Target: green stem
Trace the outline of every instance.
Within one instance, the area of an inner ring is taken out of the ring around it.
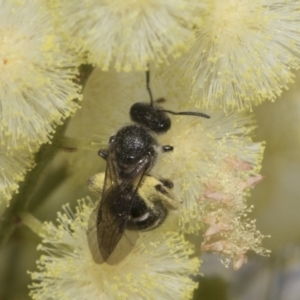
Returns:
[[[54,136],[51,144],[46,144],[42,145],[35,157],[36,166],[30,171],[26,174],[25,179],[20,185],[18,193],[14,195],[10,202],[9,206],[4,212],[0,219],[0,249],[2,249],[13,232],[17,226],[21,224],[21,221],[18,215],[19,211],[25,211],[27,207],[37,182],[41,175],[43,171],[48,164],[54,157],[60,146],[59,142],[67,127],[68,120],[66,120],[64,124],[57,127],[57,130]]]
[[[29,228],[35,233],[39,236],[41,237],[43,230],[43,224],[36,218],[33,215],[26,211],[24,211],[16,214],[20,219],[21,223],[25,225]]]
[[[106,143],[101,141],[93,141],[82,138],[79,139],[71,137],[65,137],[67,136],[63,137],[61,142],[61,146],[63,150],[72,152],[77,150],[79,148],[82,150],[91,150],[98,151],[101,146],[105,147],[106,145]]]

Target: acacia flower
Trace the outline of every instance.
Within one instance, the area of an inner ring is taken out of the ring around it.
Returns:
[[[12,1],[0,0],[0,83],[0,97],[1,109],[0,120],[1,128],[0,139],[7,149],[28,149],[32,151],[36,151],[36,146],[48,141],[56,125],[61,123],[63,119],[69,116],[77,109],[78,105],[73,102],[74,98],[79,98],[77,86],[72,81],[77,72],[76,68],[78,64],[66,50],[66,46],[57,37],[50,14],[36,1]]]
[[[178,233],[169,231],[162,226],[157,230],[140,234],[137,243],[129,255],[116,266],[111,266],[104,263],[100,265],[94,263],[88,246],[86,232],[88,221],[93,209],[93,205],[90,200],[82,199],[74,214],[67,204],[63,213],[58,213],[58,227],[51,223],[46,223],[43,227],[43,244],[38,248],[46,253],[38,260],[38,271],[30,273],[34,282],[31,286],[31,295],[34,300],[45,299],[92,299],[191,299],[193,291],[197,285],[189,276],[198,272],[199,262],[198,258],[188,258],[192,251],[191,245]]]
[[[245,190],[252,185],[248,181],[262,177],[258,174],[262,157],[263,147],[261,143],[253,143],[249,135],[253,129],[253,125],[247,117],[236,114],[227,116],[217,112],[208,114],[212,116],[210,120],[184,116],[173,118],[172,126],[169,132],[158,137],[159,144],[174,146],[174,151],[160,156],[152,171],[155,176],[163,176],[173,179],[175,192],[183,201],[184,205],[182,213],[181,222],[185,232],[197,232],[202,226],[201,221],[203,199],[212,199],[216,203],[233,206],[237,212],[245,206]],[[179,112],[178,106],[170,104],[167,108]],[[248,166],[240,168],[240,164]]]
[[[58,22],[64,21],[58,24],[62,32],[69,40],[70,46],[77,50],[83,56],[87,55],[88,62],[96,65],[106,71],[111,63],[118,71],[146,70],[148,62],[159,64],[171,57],[177,57],[188,50],[196,39],[192,28],[201,24],[204,11],[206,7],[207,0],[200,1],[196,0],[145,0],[141,1],[131,0],[100,0],[75,1],[67,0],[52,5]]]
[[[33,159],[32,155],[22,151],[7,153],[6,149],[1,148],[0,151],[0,203],[5,203],[7,204],[12,195],[12,193],[18,190],[18,182],[23,180],[25,175],[27,171],[33,167]]]
[[[242,0],[215,0],[214,5],[204,24],[197,29],[197,40],[188,54],[181,58],[177,64],[186,74],[189,79],[193,78],[192,98],[199,106],[215,108],[222,107],[226,109],[249,109],[267,99],[272,101],[281,94],[283,88],[288,88],[288,84],[293,80],[294,76],[292,69],[298,69],[300,65],[300,22],[299,18],[300,4],[298,0],[256,0],[252,1]],[[172,77],[182,73],[171,67],[170,73]]]
[[[233,114],[226,116],[221,112],[209,113],[210,120],[184,116],[173,118],[172,127],[167,134],[159,136],[158,140],[161,145],[174,145],[174,151],[160,156],[151,173],[155,177],[173,178],[174,186],[174,192],[182,199],[183,203],[180,213],[179,223],[182,231],[189,233],[197,233],[204,230],[204,240],[202,244],[202,251],[211,251],[219,254],[222,261],[226,266],[232,261],[236,270],[248,260],[246,254],[250,249],[265,256],[269,252],[262,248],[261,244],[264,237],[255,227],[255,221],[245,218],[250,209],[246,203],[246,199],[250,189],[260,182],[263,178],[259,173],[263,150],[263,143],[253,143],[250,136],[254,126],[250,118],[240,114]],[[171,102],[167,108],[176,111],[183,110],[186,106],[175,105]]]

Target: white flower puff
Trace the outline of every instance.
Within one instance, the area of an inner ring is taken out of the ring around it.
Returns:
[[[104,70],[108,69],[110,62],[119,71],[143,70],[147,69],[147,63],[151,62],[158,64],[163,62],[170,57],[176,57],[187,51],[195,40],[195,34],[192,27],[201,25],[207,0],[108,0],[89,0],[81,1],[65,0],[53,5],[57,21],[64,20],[60,27],[63,35],[69,40],[70,46],[87,56],[88,62],[96,65]]]
[[[182,58],[178,64],[189,80],[193,81],[193,99],[198,105],[203,107],[232,109],[249,109],[267,99],[272,101],[281,94],[283,88],[287,89],[294,76],[292,69],[300,68],[300,2],[296,0],[213,0],[214,6],[204,24],[197,29],[197,40],[189,53]],[[173,69],[169,76],[174,76],[177,72]]]
[[[39,248],[45,252],[38,262],[38,271],[30,273],[34,282],[31,286],[31,295],[34,300],[57,299],[73,300],[118,299],[191,299],[193,291],[197,285],[189,276],[198,272],[200,261],[196,258],[188,258],[192,251],[191,245],[182,238],[178,233],[159,230],[141,233],[137,243],[129,255],[116,266],[111,266],[104,263],[99,265],[94,263],[88,246],[86,232],[88,220],[92,212],[93,206],[90,200],[81,200],[75,214],[71,210],[68,205],[64,207],[64,213],[58,213],[58,227],[49,222],[44,225],[43,243]]]
[[[7,150],[0,147],[0,205],[4,203],[8,204],[13,192],[17,192],[19,187],[18,183],[24,179],[26,172],[34,166],[33,159],[33,155],[28,153],[25,151],[14,151],[8,155]]]
[[[76,73],[77,65],[71,55],[66,53],[63,44],[56,36],[50,13],[46,12],[39,2],[32,0],[14,1],[0,0],[0,107],[0,124],[1,128],[0,135],[1,145],[7,149],[26,149],[32,151],[36,151],[36,146],[46,142],[53,132],[54,126],[61,123],[63,119],[67,117],[79,107],[71,100],[79,99],[78,88],[72,81]]]
[[[220,255],[222,261],[226,266],[232,261],[235,269],[239,269],[247,260],[246,254],[250,249],[265,256],[269,252],[261,247],[263,236],[256,228],[255,221],[245,218],[250,210],[246,201],[250,189],[263,179],[259,172],[264,147],[262,143],[253,143],[250,137],[253,126],[251,120],[244,115],[236,114],[226,116],[222,113],[210,113],[211,119],[201,119],[190,116],[183,116],[172,118],[172,127],[167,133],[158,137],[160,145],[174,145],[174,151],[160,155],[151,173],[154,177],[171,179],[174,183],[174,193],[184,202],[179,211],[179,228],[185,233],[197,233],[204,230],[202,251],[211,251]],[[171,101],[167,108],[174,111],[188,110],[186,105],[175,105]]]

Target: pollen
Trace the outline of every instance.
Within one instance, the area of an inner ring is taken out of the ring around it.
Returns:
[[[77,73],[76,69],[78,64],[72,56],[66,52],[66,45],[56,36],[51,17],[36,1],[8,1],[0,0],[0,79],[1,83],[0,94],[1,109],[0,124],[1,128],[0,139],[8,149],[25,149],[29,151],[36,151],[37,146],[48,141],[53,133],[55,126],[62,123],[62,120],[71,115],[79,106],[72,100],[76,98],[80,100],[79,89],[72,81]]]
[[[90,199],[79,200],[75,213],[70,209],[69,204],[65,206],[63,212],[58,214],[58,224],[48,223],[44,224],[43,242],[38,248],[44,253],[38,261],[38,271],[30,272],[33,282],[31,286],[31,297],[36,300],[48,298],[59,299],[85,299],[89,300],[102,299],[192,299],[193,290],[198,286],[188,275],[197,275],[200,263],[199,258],[190,258],[189,256],[193,251],[193,247],[189,242],[185,241],[183,236],[175,232],[169,232],[164,229],[141,233],[139,238],[131,253],[117,265],[113,266],[105,264],[95,264],[90,253],[86,236],[86,230],[89,218],[94,208]]]
[[[213,7],[203,26],[197,28],[197,40],[189,53],[180,59],[177,65],[184,70],[187,78],[193,78],[191,99],[201,107],[218,108],[222,107],[226,110],[235,109],[241,110],[245,109],[251,110],[253,106],[261,103],[265,100],[273,101],[281,94],[283,89],[287,89],[289,85],[294,79],[293,69],[298,69],[300,65],[300,23],[299,16],[300,6],[299,1],[289,0],[279,0],[270,2],[263,0],[246,1],[234,0],[227,1],[215,0]],[[177,72],[173,68],[172,75]]]
[[[0,204],[8,204],[13,192],[18,192],[18,187],[19,187],[18,183],[23,180],[26,173],[29,170],[33,167],[33,155],[25,153],[21,151],[17,152],[14,151],[9,153],[4,149],[0,147]]]
[[[259,174],[264,147],[264,143],[254,143],[251,139],[251,133],[254,128],[254,122],[244,114],[236,114],[226,115],[220,112],[211,112],[211,119],[203,119],[187,116],[173,117],[171,129],[165,134],[158,137],[160,144],[174,146],[174,151],[161,156],[151,172],[152,176],[172,178],[174,185],[174,193],[184,201],[179,209],[179,226],[182,232],[189,234],[203,232],[204,240],[202,244],[202,251],[210,251],[218,254],[222,262],[227,266],[232,262],[235,269],[240,268],[247,260],[247,251],[252,250],[262,255],[268,255],[268,251],[261,246],[262,241],[265,237],[255,227],[255,222],[245,217],[251,209],[247,204],[247,198],[252,188],[262,180],[263,176]],[[187,107],[169,104],[170,109],[177,111]]]
[[[190,0],[145,0],[141,1],[131,0],[121,0],[102,1],[90,0],[82,2],[67,0],[62,2],[54,8],[59,21],[63,20],[62,34],[68,39],[71,47],[82,56],[87,56],[88,62],[96,65],[106,71],[111,65],[118,71],[146,70],[150,62],[157,65],[167,61],[172,57],[178,57],[189,50],[195,40],[194,26],[200,26],[207,9],[207,0],[202,1]]]

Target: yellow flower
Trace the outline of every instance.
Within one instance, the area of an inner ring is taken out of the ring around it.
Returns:
[[[0,121],[1,129],[0,138],[2,146],[7,148],[36,150],[36,146],[48,141],[56,125],[61,123],[63,119],[69,116],[77,109],[78,105],[73,102],[74,98],[79,98],[78,88],[73,81],[76,71],[77,64],[70,53],[66,53],[66,46],[56,36],[50,15],[35,1],[12,1],[0,0],[0,96],[1,112]]]
[[[196,38],[192,26],[200,26],[207,0],[202,1],[196,0],[113,0],[92,0],[80,1],[64,0],[56,3],[53,8],[63,34],[69,39],[70,46],[80,52],[83,56],[87,55],[88,62],[94,64],[106,71],[111,64],[118,70],[131,71],[132,69],[139,70],[145,70],[149,61],[159,65],[170,57],[177,57],[188,50]]]
[[[299,18],[300,10],[300,3],[296,0],[256,0],[252,1],[242,0],[214,0],[214,7],[203,25],[197,29],[197,40],[189,53],[180,59],[177,64],[186,74],[187,78],[193,79],[192,98],[199,106],[214,108],[222,107],[226,109],[251,109],[252,105],[257,105],[266,99],[273,100],[281,93],[283,88],[287,88],[294,77],[291,69],[298,69],[300,65],[300,22]],[[173,77],[181,73],[173,68],[170,73]]]
[[[225,116],[221,113],[209,113],[211,120],[184,116],[173,118],[172,126],[169,132],[157,138],[161,145],[174,145],[174,151],[160,156],[152,171],[153,176],[162,176],[174,180],[174,192],[183,199],[184,205],[181,216],[181,222],[185,232],[194,232],[199,230],[202,226],[201,220],[202,198],[214,199],[218,202],[229,202],[233,204],[238,212],[245,203],[244,196],[244,190],[252,184],[247,182],[252,178],[260,178],[259,172],[263,148],[261,144],[252,142],[249,135],[253,128],[248,118],[244,116],[236,115]],[[176,110],[175,106],[170,104],[167,109]]]
[[[7,204],[12,195],[12,193],[18,190],[18,182],[23,180],[25,175],[28,170],[33,167],[33,156],[23,151],[15,151],[11,153],[7,153],[6,149],[1,148],[0,151],[0,203],[5,203]]]
[[[38,271],[30,273],[34,282],[31,286],[31,295],[34,300],[45,299],[88,299],[191,299],[193,290],[198,286],[189,276],[198,272],[199,262],[197,258],[188,258],[192,251],[191,245],[178,233],[166,231],[163,224],[159,230],[142,233],[130,254],[116,266],[111,266],[104,263],[100,265],[94,263],[88,246],[86,232],[88,220],[93,210],[91,201],[81,199],[74,215],[68,205],[64,207],[64,213],[58,213],[58,227],[51,223],[46,223],[43,228],[44,232],[44,242],[38,247],[45,252],[38,261]]]
[[[227,116],[220,112],[207,112],[212,118],[208,120],[189,116],[172,117],[172,128],[165,134],[158,137],[158,142],[162,145],[170,145],[174,146],[174,151],[160,155],[151,173],[154,177],[171,179],[174,183],[174,194],[184,201],[179,211],[179,223],[182,233],[197,233],[204,230],[204,240],[201,247],[202,251],[209,251],[219,254],[222,261],[227,267],[231,261],[237,271],[247,260],[247,252],[251,250],[264,256],[270,253],[261,246],[264,236],[256,229],[255,222],[246,218],[247,213],[251,210],[247,204],[246,199],[249,194],[249,190],[264,178],[259,174],[264,147],[262,143],[254,143],[251,138],[251,133],[254,127],[252,119],[245,115],[236,113]],[[173,111],[192,110],[182,103],[169,102],[168,109]]]

